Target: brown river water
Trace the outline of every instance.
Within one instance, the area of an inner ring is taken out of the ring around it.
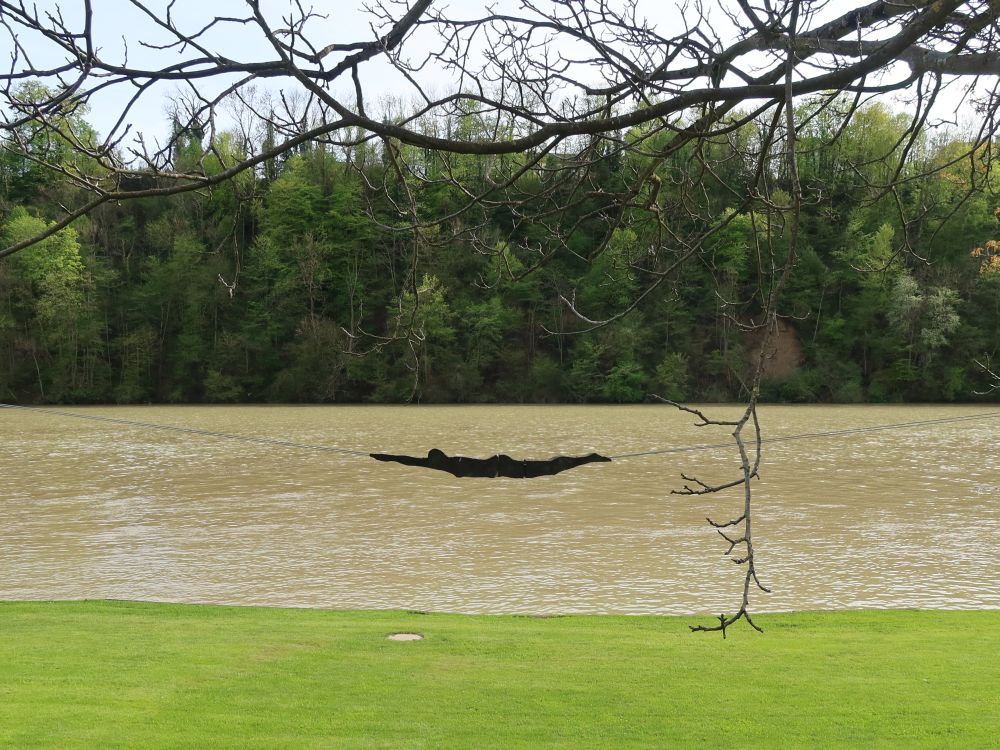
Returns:
[[[683,472],[716,482],[738,477],[738,457],[733,448],[626,458],[536,479],[458,479],[446,474],[343,454],[228,440],[26,411],[0,410],[0,600],[103,598],[333,608],[394,608],[481,613],[729,613],[738,605],[743,573],[722,554],[727,546],[705,522],[706,514],[723,521],[741,513],[740,488],[709,498],[671,495]],[[754,611],[857,608],[1000,608],[1000,450],[1000,417],[765,444],[760,482],[755,483],[755,534],[760,578],[774,593],[754,596]],[[485,456],[498,452],[535,458],[595,451],[611,455],[732,440],[722,428],[695,428],[692,417],[663,406],[257,407],[175,407],[68,407],[64,411],[358,450],[422,454],[434,446],[453,454]],[[996,412],[988,406],[865,406],[764,406],[761,413],[765,437]],[[738,407],[707,407],[710,414],[729,418]]]

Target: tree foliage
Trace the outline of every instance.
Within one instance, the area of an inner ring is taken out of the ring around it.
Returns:
[[[589,262],[574,254],[525,273],[536,261],[532,226],[510,229],[508,214],[497,211],[453,218],[448,231],[398,232],[396,204],[390,194],[371,186],[390,178],[379,160],[354,169],[344,158],[318,146],[302,149],[271,175],[258,174],[245,201],[216,191],[175,200],[156,196],[99,211],[7,260],[2,279],[8,292],[2,373],[8,396],[21,400],[162,401],[524,401],[637,402],[653,391],[673,400],[731,400],[743,397],[751,366],[753,305],[740,304],[758,292],[764,239],[782,214],[746,210],[721,181],[703,192],[714,212],[701,225],[710,232],[699,263],[689,265],[618,324],[567,337],[582,326],[564,300],[599,316],[612,316],[639,296],[657,226],[640,214],[612,232],[605,251]],[[890,129],[880,141],[892,145],[906,126],[877,103],[860,110],[836,144],[817,143],[810,157],[816,163],[866,164],[872,173],[844,172],[851,185],[840,189],[832,178],[815,206],[803,214],[808,230],[782,304],[805,356],[797,372],[764,378],[766,397],[793,401],[968,400],[979,378],[975,361],[1000,351],[993,252],[997,218],[987,201],[937,203],[932,212],[951,217],[936,234],[877,209],[881,190],[868,182],[885,162],[871,162],[871,123]],[[929,194],[963,194],[964,171],[924,173],[922,161],[940,161],[963,146],[955,132],[906,164],[919,183],[911,200],[926,201]],[[4,240],[10,244],[39,233],[57,208],[38,191],[32,202],[8,189]],[[457,202],[454,185],[412,187],[418,215],[439,216]],[[684,188],[663,166],[660,201],[682,201]],[[568,226],[592,220],[588,203],[565,209],[559,221]],[[583,246],[600,244],[606,229],[599,223],[573,232]],[[754,119],[734,132],[733,140],[750,140],[762,125]],[[907,231],[925,242],[906,249],[900,239]],[[734,172],[736,152],[718,158]],[[426,154],[412,150],[396,157],[426,160]],[[483,164],[480,187],[494,177]],[[91,372],[84,387],[73,374]],[[476,240],[499,237],[487,248]],[[23,351],[38,360],[27,367]]]

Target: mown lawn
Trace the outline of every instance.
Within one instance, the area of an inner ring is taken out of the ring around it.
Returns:
[[[545,618],[243,608],[108,602],[0,603],[0,748],[430,748],[905,747],[996,747],[1000,723],[1000,612],[880,611],[760,615],[764,636],[740,625],[728,637],[688,633],[689,618],[600,616]],[[416,630],[426,636],[422,642],[389,642],[387,633]]]

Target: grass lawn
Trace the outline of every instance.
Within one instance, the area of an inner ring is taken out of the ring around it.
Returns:
[[[996,747],[1000,721],[1000,612],[876,611],[759,615],[764,636],[740,624],[724,642],[717,634],[689,634],[686,625],[694,618],[583,616],[544,618],[245,608],[106,602],[0,603],[0,748],[441,748],[904,747]],[[390,642],[387,633],[416,630],[426,636],[422,642]]]

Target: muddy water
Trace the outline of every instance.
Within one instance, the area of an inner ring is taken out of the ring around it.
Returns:
[[[733,478],[739,463],[730,449],[630,458],[530,480],[468,479],[351,456],[230,441],[28,412],[0,411],[0,599],[109,598],[344,608],[404,608],[469,612],[566,613],[570,612],[679,613],[732,611],[743,579],[704,516],[726,519],[740,514],[739,492],[696,498],[671,495],[682,471],[710,481]],[[755,530],[761,578],[774,592],[756,596],[757,611],[867,607],[1000,608],[1000,575],[995,571],[1000,527],[1000,419],[993,419],[766,445],[756,500]],[[725,432],[693,427],[691,418],[659,406],[637,407],[131,407],[72,409],[82,413],[354,449],[424,454],[429,447],[483,457],[499,450],[524,458],[599,451],[608,455],[728,440]],[[988,412],[990,407],[764,407],[763,427],[772,436]],[[726,417],[734,407],[720,407],[713,412]]]

